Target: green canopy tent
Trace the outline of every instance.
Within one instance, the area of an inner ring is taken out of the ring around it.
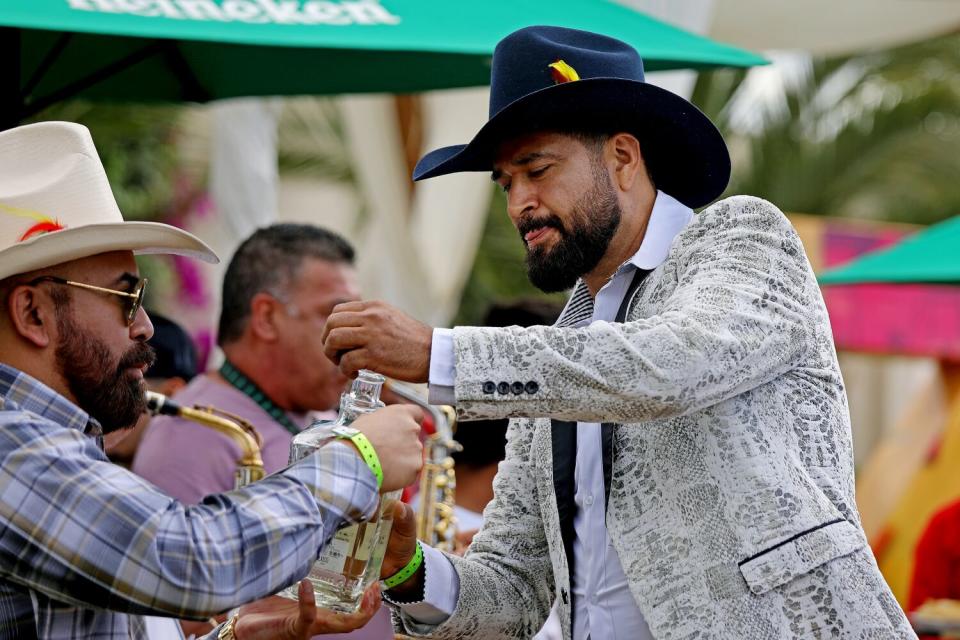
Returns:
[[[844,265],[820,274],[819,283],[826,285],[868,283],[960,283],[960,216],[956,216],[913,235],[889,247],[868,253]]]
[[[531,24],[553,24],[603,32],[630,42],[641,52],[649,70],[757,65],[766,62],[756,55],[680,30],[608,0],[491,0],[460,3],[454,0],[23,0],[0,4],[0,112],[0,127],[9,126],[62,99],[81,98],[129,101],[202,101],[241,96],[327,94],[358,92],[407,92],[482,85],[489,81],[489,58],[497,41],[509,32]]]

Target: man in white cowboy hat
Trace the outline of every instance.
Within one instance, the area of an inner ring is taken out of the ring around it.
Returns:
[[[347,303],[334,311],[325,328],[327,353],[348,374],[363,366],[405,380],[430,381],[432,397],[454,402],[462,418],[513,417],[492,503],[466,557],[448,557],[416,544],[404,519],[396,523],[386,563],[388,598],[401,604],[400,622],[408,632],[442,638],[526,638],[540,626],[556,596],[565,637],[581,640],[695,638],[904,638],[915,637],[869,552],[856,507],[848,412],[826,310],[797,234],[777,207],[753,197],[731,197],[692,215],[723,192],[731,169],[725,144],[712,123],[687,101],[645,82],[639,54],[625,43],[598,34],[553,27],[529,27],[503,39],[493,54],[490,119],[469,144],[432,151],[417,164],[415,180],[465,170],[488,171],[507,194],[507,212],[527,247],[529,278],[544,291],[574,290],[554,327],[432,329],[378,302]]]
[[[243,490],[208,496],[199,506],[185,506],[104,457],[101,434],[132,425],[145,407],[143,377],[153,357],[146,342],[154,330],[141,305],[146,280],[140,279],[133,253],[174,253],[214,261],[216,257],[202,241],[176,228],[156,223],[123,221],[87,129],[74,123],[40,123],[0,132],[0,574],[0,639],[145,638],[148,614],[202,619],[278,591],[306,574],[321,547],[340,526],[372,515],[379,489],[399,488],[412,481],[421,463],[416,411],[406,407],[389,408],[356,423],[358,441],[369,440],[376,452],[368,456],[346,440],[322,448],[317,454]],[[300,603],[275,600],[258,603],[214,630],[212,637],[257,640],[261,638],[305,638],[317,633],[348,630],[363,624],[375,610],[373,593],[359,614],[344,616],[315,610],[307,582]],[[161,638],[180,637],[176,624]]]

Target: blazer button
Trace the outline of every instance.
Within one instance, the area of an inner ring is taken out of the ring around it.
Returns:
[[[508,382],[502,381],[497,386],[497,390],[499,394],[504,395],[508,394],[510,391],[510,386]]]
[[[514,395],[519,395],[523,393],[525,388],[523,382],[515,381],[511,386],[511,390]]]
[[[493,394],[496,390],[496,384],[492,381],[485,381],[482,386],[482,390],[484,394]]]
[[[531,394],[531,395],[537,393],[539,389],[538,383],[534,381],[528,381],[524,387],[526,393]]]

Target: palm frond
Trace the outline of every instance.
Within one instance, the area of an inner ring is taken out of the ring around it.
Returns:
[[[724,131],[734,158],[734,172],[727,193],[747,193],[769,199],[788,211],[884,220],[932,223],[960,212],[960,199],[954,186],[960,165],[955,149],[960,136],[960,83],[954,81],[960,71],[960,36],[953,35],[896,49],[843,58],[813,61],[808,75],[784,92],[778,108],[765,111],[759,131],[739,131],[731,117],[745,81],[741,74],[719,70],[702,76],[693,97]]]

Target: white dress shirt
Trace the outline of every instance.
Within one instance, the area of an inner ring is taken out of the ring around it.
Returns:
[[[573,640],[646,640],[652,637],[630,591],[619,557],[609,538],[605,518],[601,431],[600,423],[578,422],[575,479],[575,500],[577,511],[574,520],[574,566],[572,591],[575,599]],[[613,322],[637,269],[652,270],[664,262],[675,237],[692,219],[693,211],[667,194],[658,192],[643,240],[638,250],[597,293],[591,318],[579,326],[585,326],[598,321]],[[440,552],[424,546],[426,580],[423,602],[401,605],[404,612],[423,623],[440,624],[454,611],[459,594],[459,579],[452,565]],[[430,402],[438,404],[454,404],[455,367],[452,329],[434,329],[430,367]]]

